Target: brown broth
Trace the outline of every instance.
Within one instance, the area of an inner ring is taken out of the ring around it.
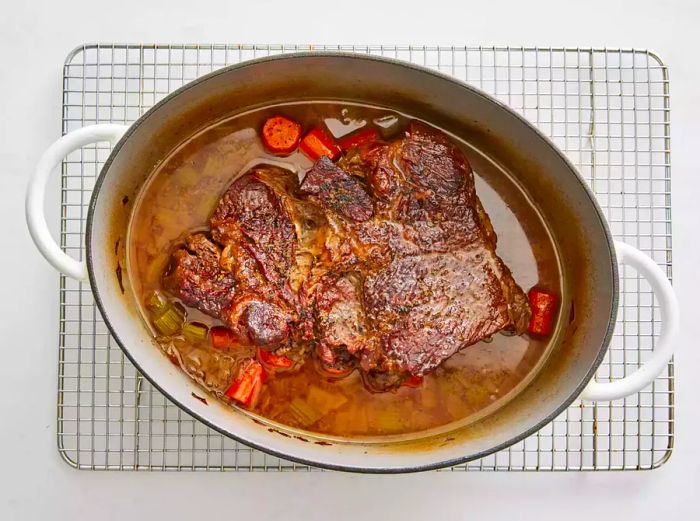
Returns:
[[[357,372],[341,380],[330,380],[317,372],[311,360],[297,372],[273,374],[267,381],[253,412],[282,424],[332,436],[368,437],[411,433],[439,428],[455,422],[468,422],[503,404],[532,377],[546,355],[548,342],[523,336],[496,335],[488,342],[480,342],[457,353],[424,380],[420,388],[401,387],[397,391],[374,394],[365,389]],[[336,138],[372,121],[388,140],[400,133],[409,117],[386,109],[341,103],[316,102],[289,104],[257,110],[221,122],[192,137],[158,165],[141,192],[130,223],[127,252],[132,284],[139,302],[143,303],[150,293],[161,288],[161,277],[173,246],[194,230],[207,228],[208,220],[221,195],[230,183],[256,163],[281,163],[302,175],[313,163],[299,152],[281,159],[267,154],[262,147],[257,131],[266,117],[281,112],[303,123],[307,127],[324,122]],[[558,258],[550,236],[538,212],[508,174],[468,144],[455,138],[469,159],[475,172],[477,193],[490,217],[498,237],[498,253],[511,270],[517,283],[526,291],[535,284],[561,296],[562,286]],[[192,345],[177,341],[178,362],[191,375],[211,363],[210,357],[221,353],[206,344]],[[293,399],[301,399],[321,416],[316,423],[303,425],[290,413],[289,406]],[[224,370],[202,384],[218,395],[222,393],[230,374]],[[215,326],[218,321],[188,307],[187,318]]]

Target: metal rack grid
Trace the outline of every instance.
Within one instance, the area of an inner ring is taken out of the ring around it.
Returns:
[[[448,73],[490,92],[532,121],[567,153],[593,188],[616,237],[646,251],[671,275],[670,135],[669,83],[667,67],[651,52],[640,50],[393,46],[165,45],[107,45],[85,45],[70,53],[63,69],[63,133],[99,122],[132,122],[168,92],[195,78],[226,65],[261,56],[310,49],[341,50],[399,58]],[[58,400],[58,449],[69,465],[82,469],[304,471],[313,469],[270,456],[230,440],[193,419],[163,397],[130,364],[109,334],[94,304],[89,285],[61,277]],[[673,363],[665,374],[637,395],[601,405],[577,402],[543,430],[502,452],[453,468],[457,470],[634,470],[655,468],[669,459],[673,444]],[[649,285],[628,267],[621,271],[621,296],[619,320],[611,348],[596,377],[600,380],[622,377],[648,357],[659,329],[660,314]],[[72,256],[81,257],[86,210],[94,180],[110,150],[104,145],[94,145],[71,154],[63,163],[61,193],[61,245]]]

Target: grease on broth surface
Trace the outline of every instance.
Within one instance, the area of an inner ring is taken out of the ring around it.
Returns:
[[[282,424],[332,436],[361,437],[414,433],[440,427],[477,416],[488,407],[496,407],[532,376],[546,355],[547,342],[528,337],[497,334],[488,342],[481,342],[462,350],[425,378],[420,388],[402,387],[395,391],[375,394],[366,390],[357,371],[342,380],[332,380],[320,374],[310,359],[298,372],[280,372],[272,375],[264,386],[253,412]],[[336,138],[372,121],[387,139],[397,136],[402,130],[408,117],[385,109],[328,102],[290,104],[256,110],[216,124],[188,140],[157,167],[142,190],[133,211],[127,246],[129,268],[138,302],[143,303],[154,290],[161,290],[161,278],[174,245],[180,243],[187,234],[207,228],[209,218],[223,192],[239,176],[256,163],[276,164],[302,175],[313,163],[298,151],[284,158],[267,155],[257,132],[266,117],[279,112],[293,118],[308,128],[313,124],[323,123]],[[540,216],[522,192],[504,172],[468,144],[459,142],[474,169],[477,192],[498,236],[498,253],[511,270],[517,283],[526,290],[537,284],[561,295],[562,286],[555,249]],[[171,347],[170,357],[202,385],[221,397],[240,359],[251,353],[233,354],[223,361],[221,352],[208,344],[180,341]],[[188,307],[187,318],[212,326],[220,322]],[[314,413],[300,414],[293,409],[304,404]]]

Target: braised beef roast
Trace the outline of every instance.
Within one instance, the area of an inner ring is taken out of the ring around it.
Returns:
[[[174,252],[164,285],[183,302],[223,321],[241,340],[269,350],[305,349],[332,373],[359,367],[367,387],[378,392],[397,386],[408,376],[428,373],[456,352],[503,330],[519,334],[526,330],[530,314],[527,298],[495,251],[497,238],[476,193],[472,170],[462,151],[443,134],[423,124],[412,121],[404,137],[389,143],[368,143],[353,150],[336,164],[322,156],[299,183],[296,175],[273,166],[257,166],[235,181],[223,195],[210,221],[210,234],[194,233]]]

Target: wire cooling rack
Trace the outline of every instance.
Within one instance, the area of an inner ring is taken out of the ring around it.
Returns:
[[[587,179],[607,217],[614,236],[645,251],[671,275],[670,124],[668,69],[655,54],[643,50],[390,46],[169,45],[108,45],[85,45],[70,53],[64,66],[63,133],[91,124],[107,122],[132,122],[166,94],[189,81],[218,68],[256,57],[309,49],[341,50],[393,57],[440,70],[488,91],[524,115],[559,145]],[[222,436],[187,415],[161,395],[130,364],[112,338],[94,304],[90,286],[61,276],[58,399],[58,450],[67,463],[81,469],[302,471],[314,469],[272,457]],[[635,470],[656,468],[669,458],[673,445],[673,364],[668,371],[642,392],[624,399],[598,405],[578,401],[553,422],[529,438],[496,454],[452,468],[456,470]],[[649,285],[626,267],[622,270],[619,322],[608,354],[596,377],[601,381],[621,377],[633,371],[650,355],[661,317]],[[94,145],[71,154],[63,164],[61,194],[61,245],[72,256],[81,257],[87,205],[95,179],[110,150],[104,145]]]

